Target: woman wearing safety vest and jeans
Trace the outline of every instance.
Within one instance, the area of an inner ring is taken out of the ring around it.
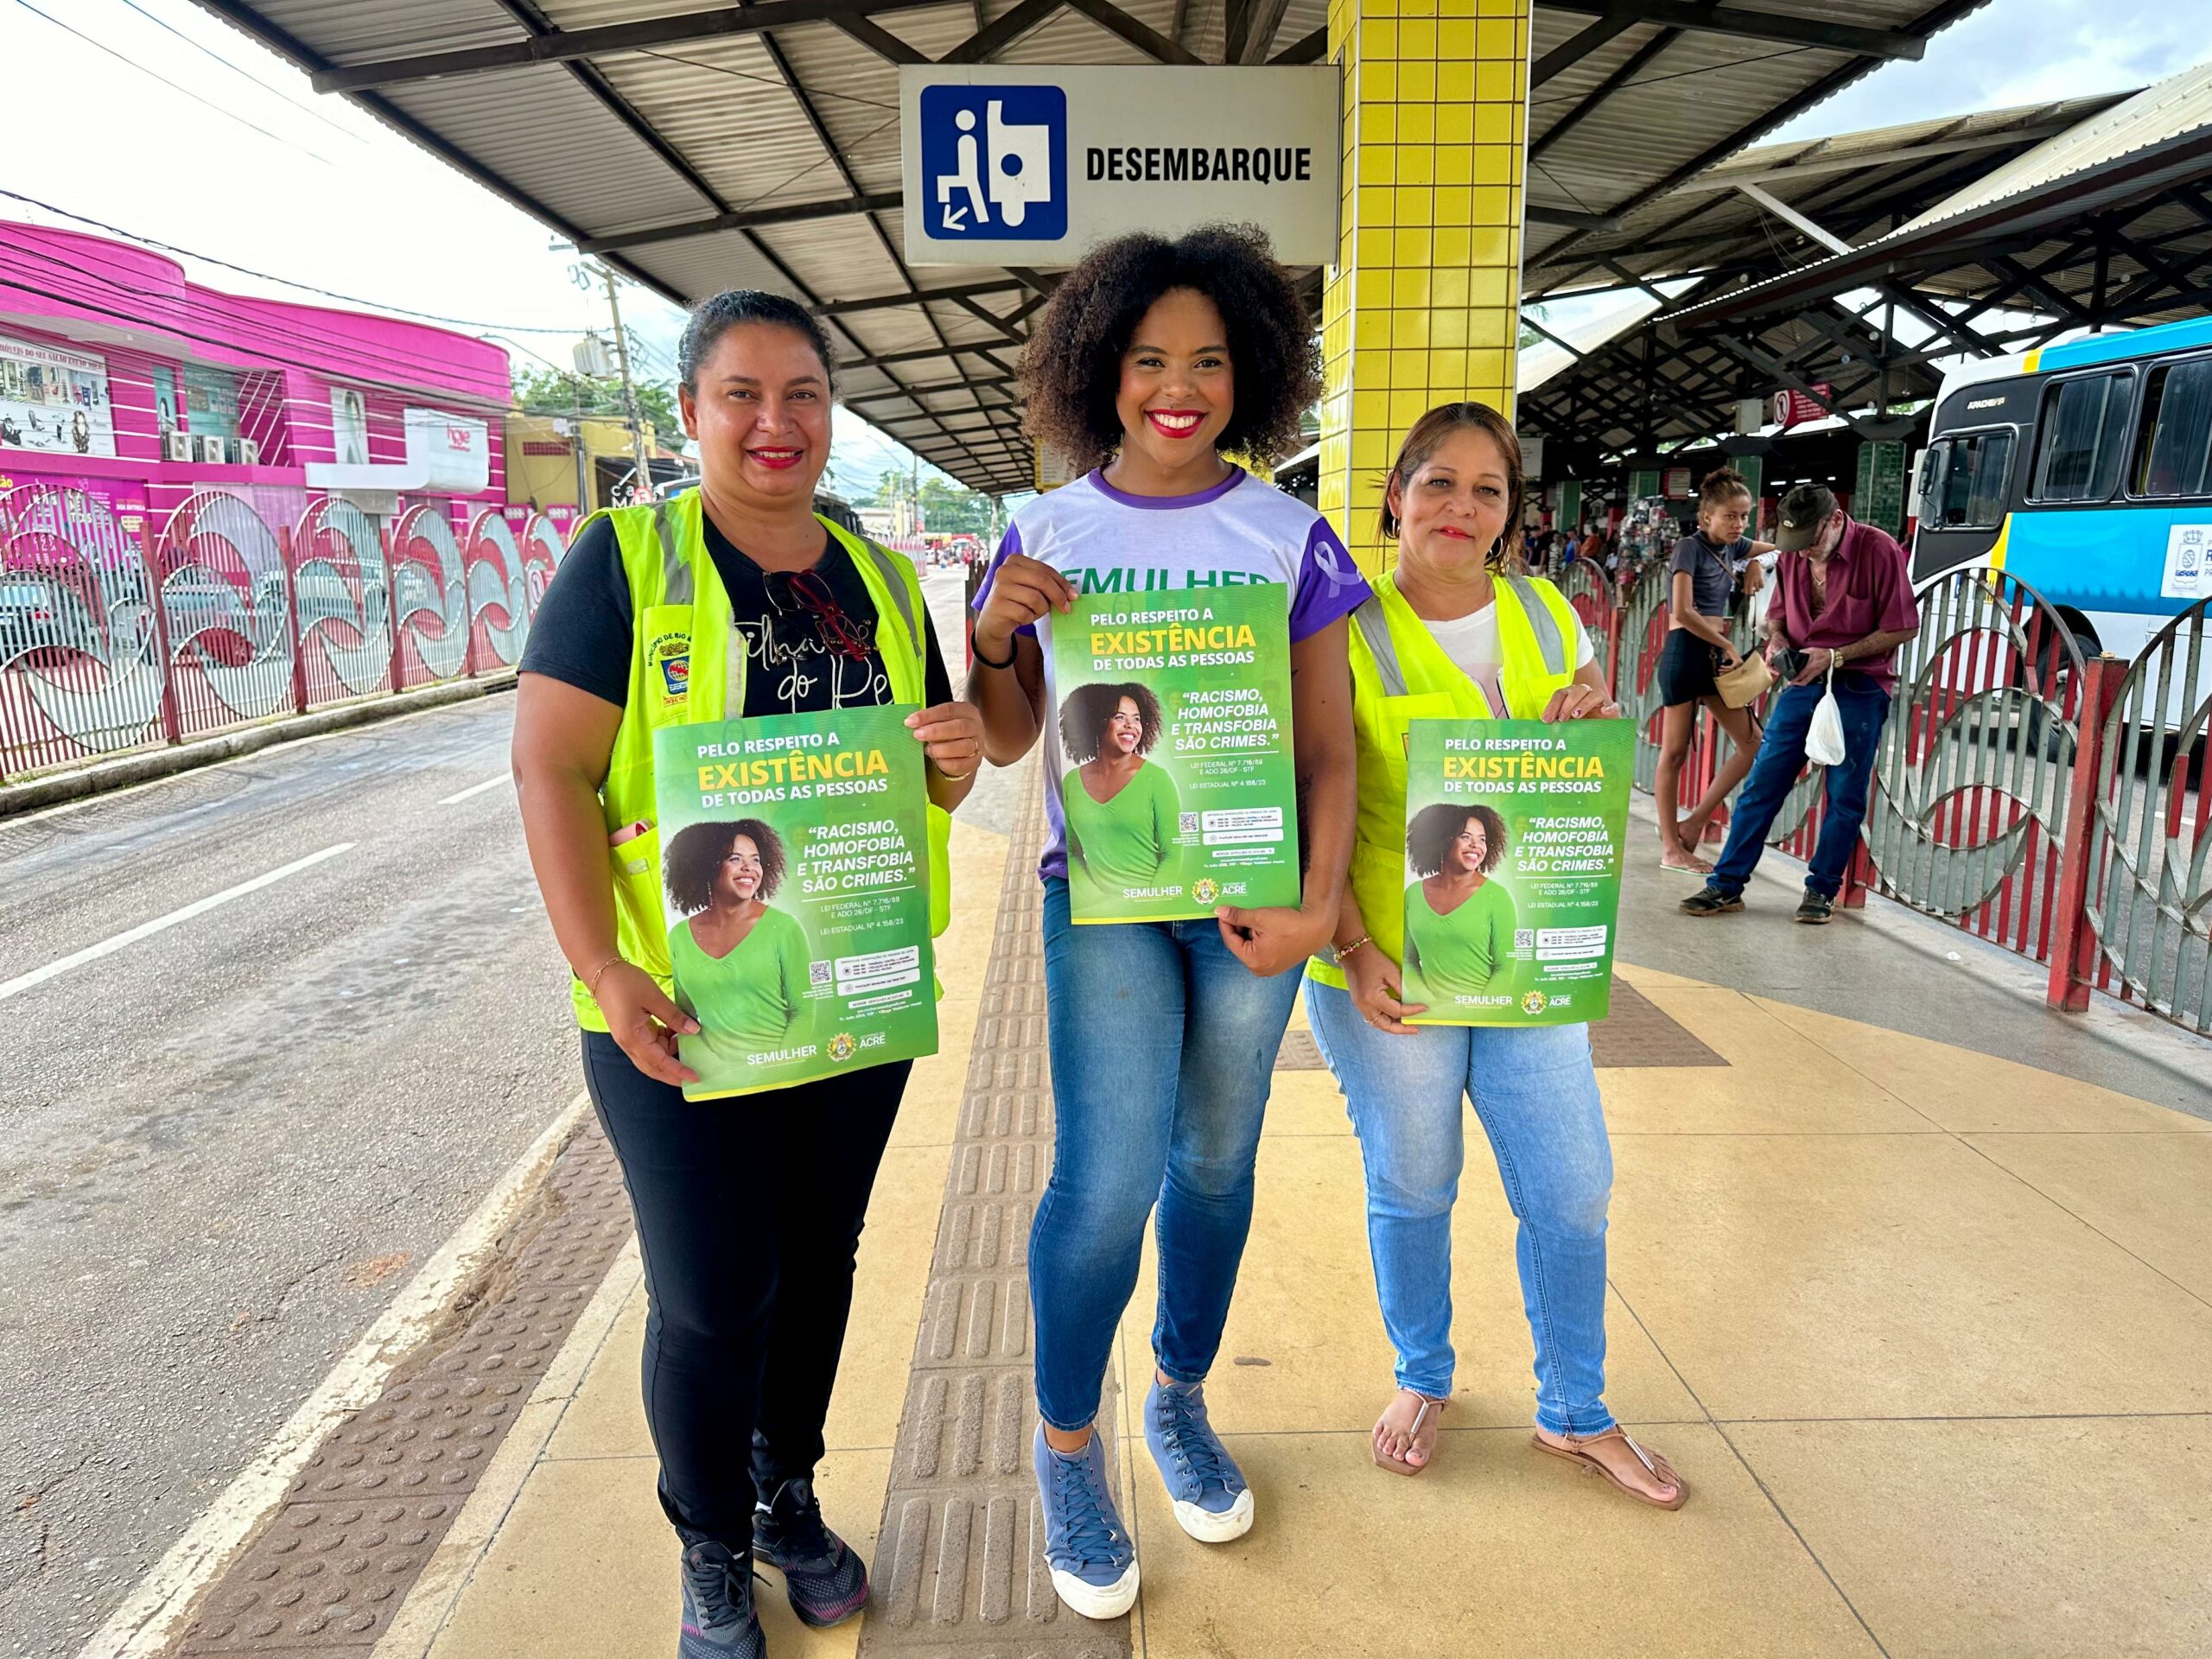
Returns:
[[[753,1562],[777,1567],[797,1617],[816,1626],[849,1618],[868,1599],[865,1565],[824,1523],[811,1484],[850,1304],[857,1236],[910,1066],[896,1062],[736,1100],[685,1101],[676,1037],[700,1027],[673,1000],[652,762],[654,734],[668,726],[890,702],[923,705],[907,722],[927,754],[931,919],[941,932],[949,910],[946,812],[965,795],[982,755],[981,721],[971,705],[953,701],[913,564],[814,515],[813,492],[829,456],[832,391],[826,336],[807,311],[778,296],[736,290],[703,302],[679,347],[682,417],[698,444],[702,476],[696,491],[598,515],[578,531],[536,618],[519,677],[512,759],[529,851],[559,944],[572,969],[587,1086],[623,1169],[639,1230],[649,1299],[643,1370],[645,1412],[660,1460],[660,1501],[681,1540],[683,1659],[758,1659],[766,1649],[753,1601]],[[715,940],[761,923],[770,861],[740,836],[718,852],[734,897]],[[679,886],[723,884],[683,848]]]
[[[1376,1464],[1409,1476],[1427,1466],[1452,1385],[1450,1220],[1463,1160],[1462,1098],[1471,1101],[1492,1147],[1518,1230],[1517,1263],[1535,1347],[1537,1448],[1584,1465],[1634,1498],[1672,1510],[1686,1491],[1663,1459],[1620,1432],[1603,1403],[1605,1229],[1611,1161],[1586,1025],[1520,1028],[1411,1026],[1402,988],[1408,722],[1418,718],[1617,718],[1578,618],[1555,587],[1513,570],[1509,537],[1521,518],[1524,474],[1512,427],[1485,404],[1459,402],[1430,410],[1408,433],[1388,479],[1381,533],[1397,541],[1398,562],[1352,616],[1351,645],[1358,784],[1357,823],[1350,876],[1332,945],[1310,964],[1306,995],[1315,1039],[1345,1095],[1365,1164],[1369,1237],[1385,1327],[1395,1350],[1397,1392],[1372,1431]]]

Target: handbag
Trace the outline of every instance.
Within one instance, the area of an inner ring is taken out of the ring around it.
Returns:
[[[1732,709],[1746,708],[1765,695],[1774,683],[1775,674],[1762,654],[1755,650],[1745,652],[1733,668],[1715,675],[1714,684],[1724,705]]]

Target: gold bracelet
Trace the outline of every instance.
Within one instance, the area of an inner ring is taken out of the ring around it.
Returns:
[[[1333,947],[1337,963],[1340,967],[1350,956],[1371,944],[1371,935],[1363,935],[1347,945]]]
[[[596,988],[598,982],[607,970],[613,966],[626,963],[626,959],[619,952],[601,962],[584,980],[588,995],[596,1001]]]

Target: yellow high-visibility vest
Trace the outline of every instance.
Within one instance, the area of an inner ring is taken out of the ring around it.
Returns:
[[[1353,612],[1349,637],[1357,768],[1357,818],[1349,880],[1373,944],[1402,963],[1408,725],[1414,719],[1540,718],[1554,694],[1573,681],[1576,618],[1569,602],[1549,581],[1503,572],[1493,576],[1502,658],[1500,681],[1509,707],[1495,711],[1482,688],[1452,661],[1386,573],[1373,582],[1374,595]],[[1310,961],[1307,973],[1322,983],[1343,988],[1346,982],[1330,946]]]
[[[631,599],[634,645],[628,690],[601,794],[608,836],[638,822],[652,827],[610,851],[620,955],[673,991],[664,914],[653,764],[653,734],[664,727],[721,721],[744,709],[747,662],[746,637],[733,626],[729,596],[707,548],[699,492],[693,488],[673,499],[605,512],[617,538]],[[912,562],[823,519],[825,529],[857,569],[877,614],[876,640],[895,702],[925,703],[926,636],[920,580]],[[929,890],[932,933],[942,934],[950,918],[950,816],[932,802],[927,809]],[[572,980],[571,996],[581,1026],[605,1032],[607,1023],[582,982]]]

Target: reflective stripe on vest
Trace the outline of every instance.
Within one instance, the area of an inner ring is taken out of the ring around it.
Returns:
[[[1534,634],[1547,673],[1554,677],[1570,672],[1565,640],[1552,611],[1529,577],[1505,572],[1502,579],[1511,588]],[[1407,683],[1382,601],[1370,595],[1352,613],[1376,664],[1385,696],[1407,696]]]
[[[672,500],[606,512],[614,531],[631,600],[634,642],[627,699],[611,751],[601,800],[610,835],[635,822],[654,826],[612,851],[619,949],[665,985],[670,982],[652,766],[653,734],[664,726],[718,721],[743,709],[748,663],[747,637],[731,620],[728,599],[706,545],[701,503],[695,490]],[[879,646],[894,702],[926,702],[926,635],[917,627],[919,582],[911,563],[824,519],[824,531],[854,562],[877,613]],[[950,817],[932,803],[926,809],[931,932],[941,933],[949,918]],[[580,1023],[592,1030],[606,1027],[584,985],[575,982],[570,991]],[[681,640],[685,674],[672,678],[669,664],[652,657],[658,626],[661,640]]]
[[[1382,954],[1396,959],[1402,946],[1403,841],[1407,784],[1406,738],[1412,720],[1428,718],[1525,717],[1540,713],[1554,694],[1573,679],[1572,620],[1559,614],[1567,603],[1548,583],[1515,574],[1498,573],[1497,599],[1501,684],[1508,707],[1494,709],[1483,689],[1450,658],[1387,575],[1375,583],[1375,593],[1351,613],[1357,633],[1351,656],[1359,797],[1349,881],[1367,929]],[[1343,972],[1325,950],[1308,968],[1320,982],[1342,987]]]

